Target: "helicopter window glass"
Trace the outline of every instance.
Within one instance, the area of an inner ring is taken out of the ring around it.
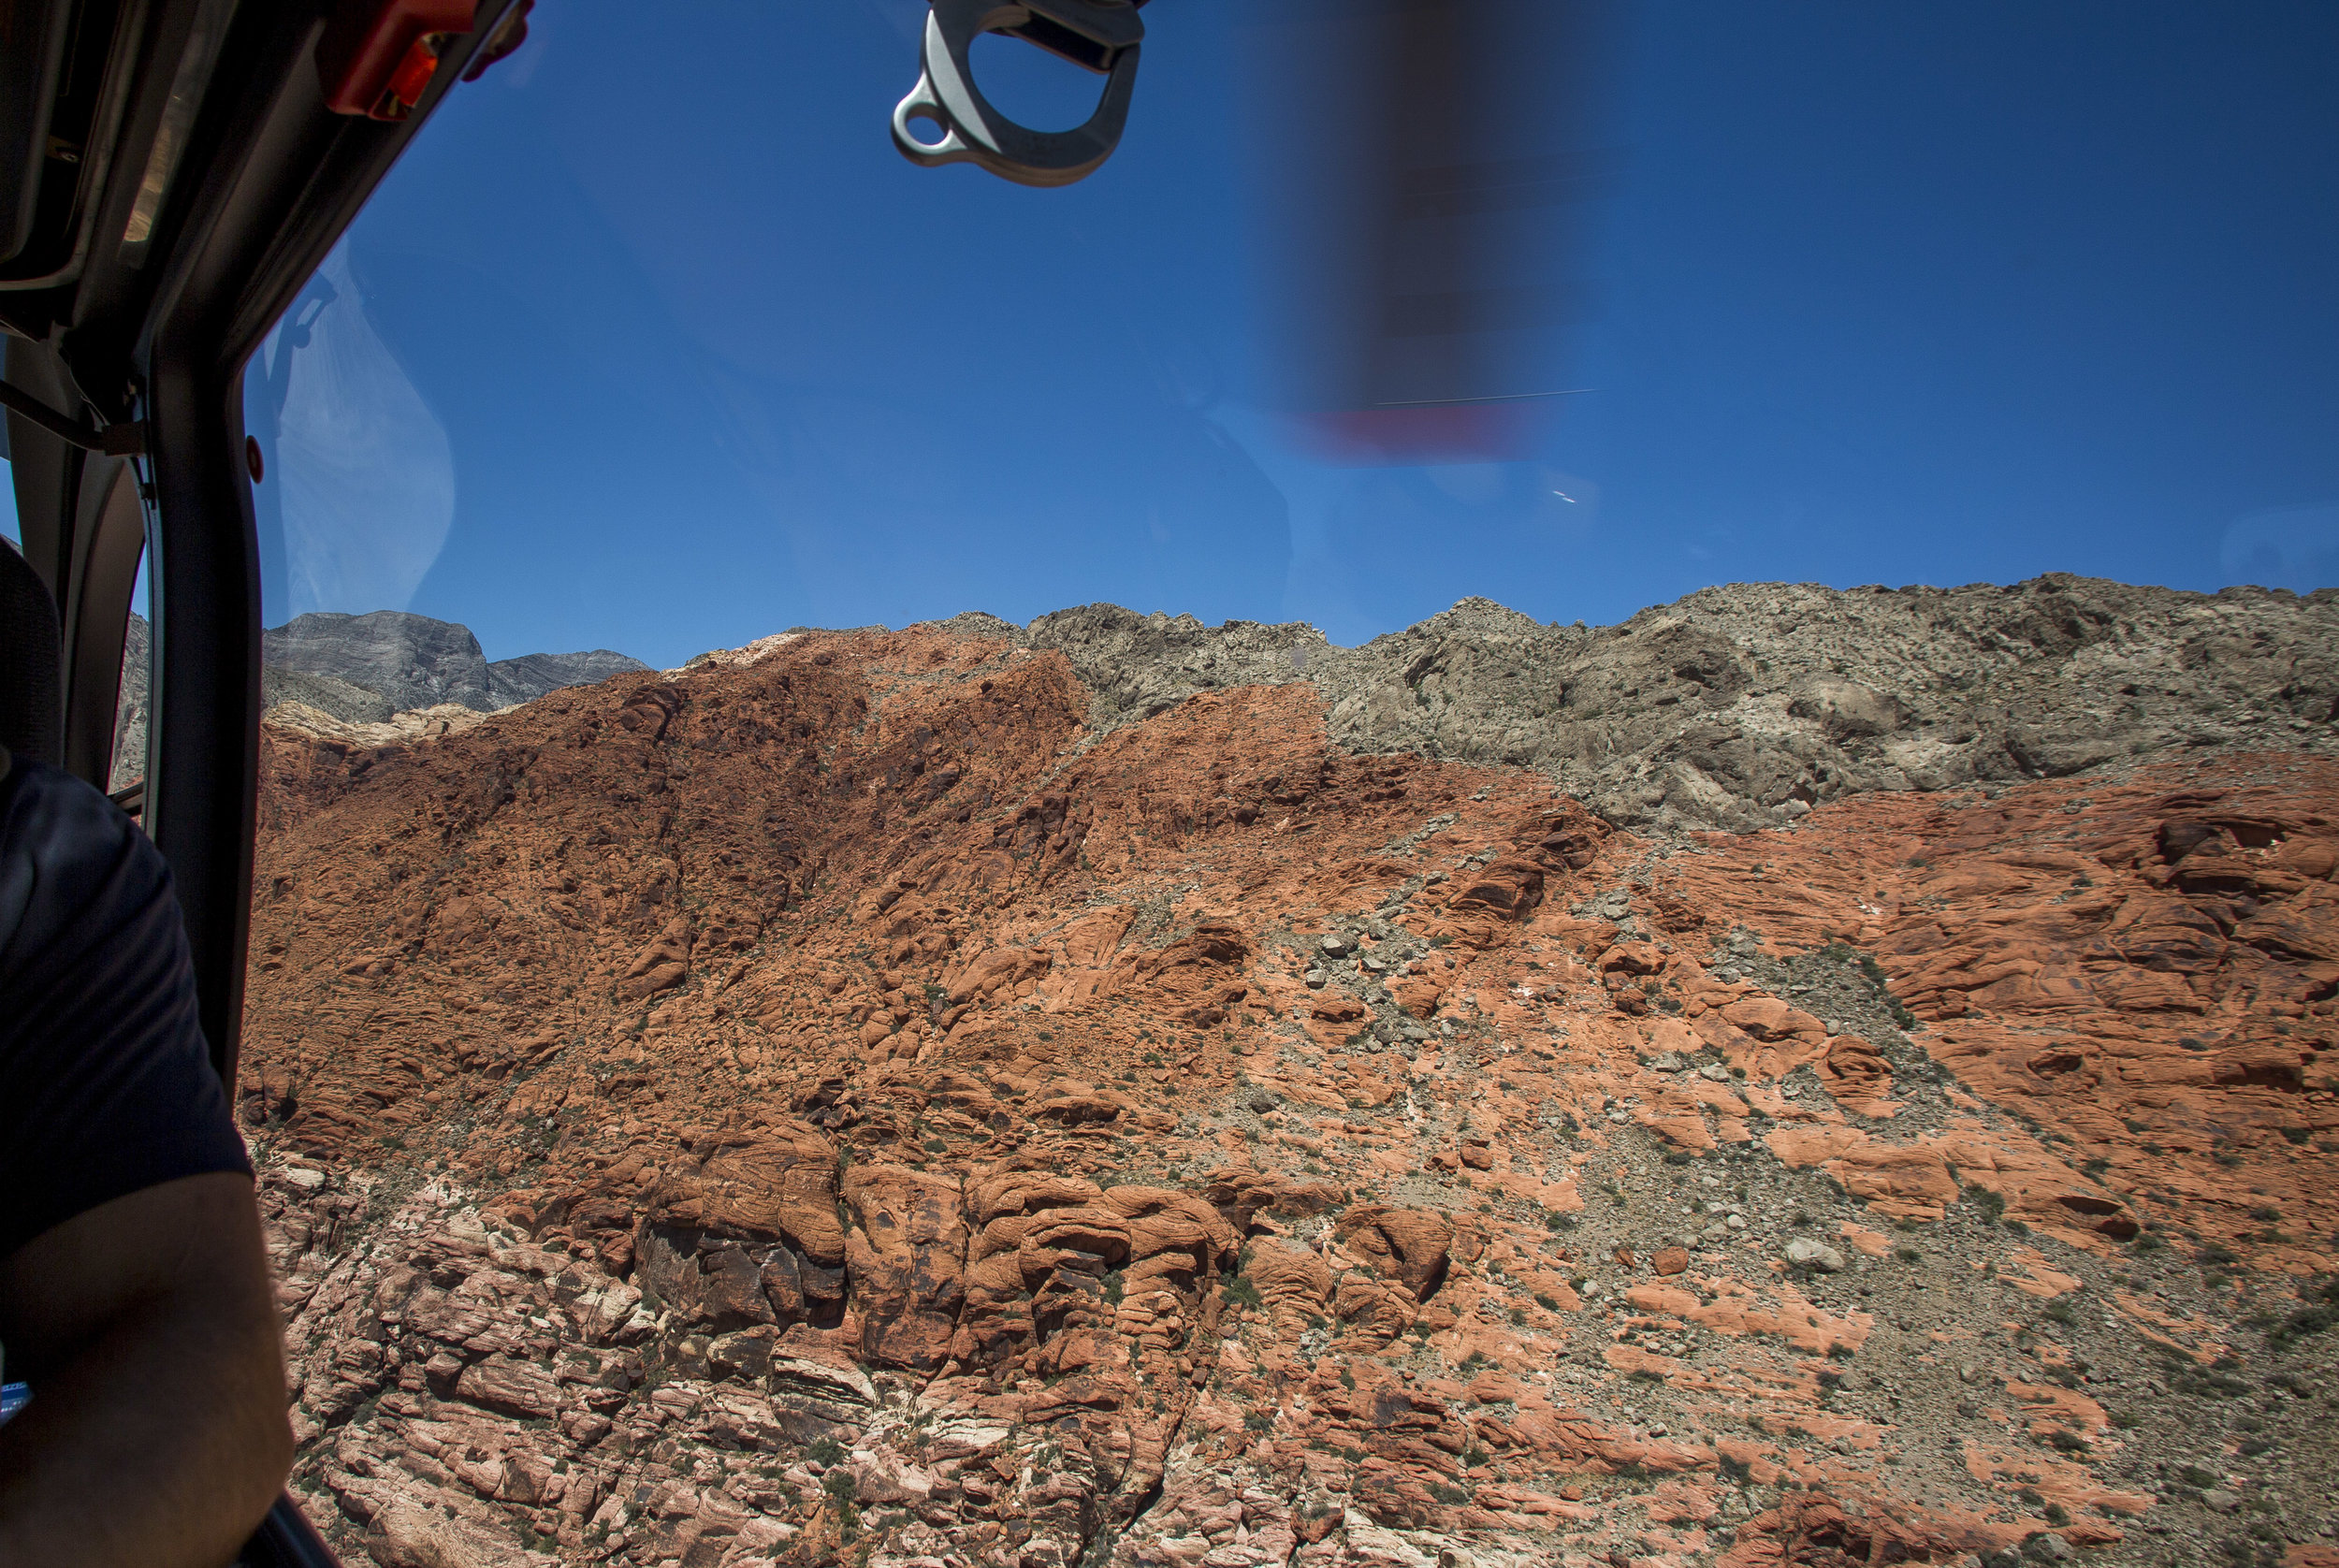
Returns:
[[[409,608],[447,543],[456,509],[454,454],[446,427],[383,337],[353,242],[337,246],[246,370],[247,425],[259,450],[262,479],[253,491],[262,546],[265,609],[277,620],[312,612]]]
[[[311,613],[408,612],[472,629],[487,659],[614,648],[659,668],[795,625],[899,625],[980,608],[1015,620],[1097,601],[1204,620],[1307,621],[1353,645],[1484,594],[1544,621],[1608,623],[1719,582],[2007,583],[2056,569],[2207,590],[2243,580],[2303,590],[2339,581],[2339,210],[2311,196],[2339,184],[2339,19],[2306,7],[2201,26],[2176,13],[2106,29],[2012,6],[1942,16],[1761,5],[1679,28],[1650,9],[1488,0],[1466,33],[1401,34],[1413,8],[1196,0],[1148,8],[1134,106],[1118,152],[1081,184],[1027,190],[971,167],[915,168],[890,145],[886,120],[919,73],[921,0],[746,10],[643,50],[632,11],[584,0],[537,10],[520,51],[446,98],[247,372],[269,626]],[[1013,38],[985,36],[974,51],[986,91],[1041,127],[1080,119],[1102,80]]]
[[[147,770],[147,747],[151,711],[153,639],[148,599],[148,559],[141,554],[132,594],[131,608],[125,630],[109,790],[118,793],[143,780]]]

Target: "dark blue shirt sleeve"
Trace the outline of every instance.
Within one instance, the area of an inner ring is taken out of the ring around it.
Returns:
[[[59,769],[14,758],[0,779],[0,1258],[62,1222],[117,1198],[185,1176],[252,1169],[199,1027],[188,943],[167,864],[142,832],[99,791]]]

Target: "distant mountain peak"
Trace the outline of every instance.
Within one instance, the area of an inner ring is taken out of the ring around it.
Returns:
[[[263,705],[299,703],[346,723],[385,722],[397,714],[449,704],[484,713],[501,711],[564,688],[595,683],[616,675],[650,670],[646,662],[606,648],[567,653],[533,653],[490,662],[469,627],[409,612],[384,610],[359,614],[311,611],[263,632]],[[143,777],[150,689],[150,628],[145,618],[133,614],[125,640],[112,784],[117,790]]]
[[[484,712],[499,711],[565,687],[595,682],[614,675],[650,668],[639,660],[606,649],[570,653],[537,653],[489,662],[469,627],[407,612],[384,610],[359,615],[327,612],[308,613],[263,632],[263,663],[274,674],[324,678],[378,694],[388,705],[385,712],[346,712],[347,702],[319,702],[296,682],[284,682],[285,694],[352,720],[375,721],[392,713],[451,704]]]

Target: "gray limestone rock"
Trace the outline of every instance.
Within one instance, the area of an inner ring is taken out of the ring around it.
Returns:
[[[1305,624],[1203,623],[1097,604],[1040,617],[1018,633],[992,617],[964,616],[943,625],[1062,651],[1096,696],[1091,720],[1102,731],[1162,711],[1196,693],[1246,684],[1311,681],[1323,698],[1332,736],[1353,750],[1532,766],[1612,820],[1644,829],[1778,827],[1833,799],[1876,790],[1937,790],[2115,768],[2129,761],[2260,748],[2317,751],[2339,748],[2339,588],[2306,595],[2246,587],[2202,594],[2053,573],[2013,586],[1835,589],[1815,585],[1748,584],[1711,588],[1609,627],[1549,626],[1480,598],[1356,648],[1336,648]]]
[[[348,722],[381,722],[389,719],[398,708],[380,691],[327,675],[298,672],[264,664],[262,684],[264,710],[286,702],[298,702]]]
[[[487,665],[489,691],[494,707],[511,707],[564,688],[595,684],[617,675],[646,671],[649,667],[641,661],[605,648],[565,654],[532,654],[491,662]]]
[[[348,722],[382,722],[400,711],[445,702],[494,712],[558,690],[650,668],[641,661],[604,649],[565,654],[534,654],[488,662],[469,628],[407,613],[384,611],[362,616],[311,613],[263,633],[262,706],[298,702]],[[152,636],[148,620],[133,613],[127,625],[118,703],[112,788],[120,790],[144,777],[151,684]]]
[[[114,748],[108,788],[118,792],[145,777],[150,711],[152,640],[149,621],[133,612],[128,618],[118,693]]]
[[[1017,638],[1028,646],[1061,650],[1095,695],[1091,721],[1100,732],[1163,712],[1199,692],[1306,678],[1337,651],[1316,629],[1298,622],[1274,625],[1233,620],[1211,629],[1190,616],[1141,615],[1111,604],[1093,604],[1039,616]]]
[[[1711,588],[1599,631],[1539,627],[1478,602],[1348,653],[1322,675],[1334,733],[1357,750],[1400,750],[1536,766],[1613,820],[1644,826],[1751,828],[1791,820],[1809,806],[1867,790],[1929,789],[2063,774],[2190,749],[2329,746],[2339,711],[2339,591],[2304,597],[2247,588],[2207,596],[2055,574],[2011,587],[1838,590],[1807,585],[1741,585]]]
[[[487,664],[477,640],[468,628],[400,611],[377,611],[363,615],[311,612],[263,632],[263,662],[298,674],[327,676],[379,692],[400,712],[446,703],[485,710],[492,706]]]
[[[486,712],[499,711],[566,687],[593,683],[621,673],[646,671],[646,663],[606,649],[563,654],[532,654],[489,663],[474,635],[464,626],[404,612],[381,611],[360,616],[311,613],[263,632],[263,661],[279,685],[267,701],[300,700],[352,721],[386,719],[391,713],[449,703]],[[370,693],[389,705],[384,712],[356,711],[366,704],[363,694]],[[309,689],[287,677],[306,676],[334,684]]]

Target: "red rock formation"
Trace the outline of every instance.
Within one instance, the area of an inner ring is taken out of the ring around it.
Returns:
[[[1782,950],[1839,941],[1878,955],[1896,995],[1925,1023],[1926,1048],[1974,1096],[2033,1119],[2046,1141],[2026,1147],[1973,1144],[1955,1129],[1905,1144],[1882,1131],[1794,1140],[1857,1190],[1920,1213],[1953,1197],[1957,1181],[2000,1193],[2013,1213],[2079,1246],[2132,1239],[2144,1223],[2301,1274],[2339,1268],[2325,1158],[2309,1145],[2339,1130],[2332,1052],[2339,1030],[2339,890],[2328,879],[2339,841],[2339,773],[2327,763],[2249,758],[2198,769],[2148,770],[2132,783],[2044,783],[2000,798],[1868,797],[1848,812],[1823,812],[1794,833],[1706,840],[1702,855],[1671,863],[1687,903],[1755,924]],[[1864,1041],[1836,1040],[1818,1069],[1838,1101],[1860,1112],[1867,1083],[1890,1092],[1882,1065]],[[1684,1016],[1736,1061],[1773,1036],[1743,1001],[1707,1010],[1693,998]],[[2293,1218],[2281,1239],[2250,1212],[2274,1207]],[[2108,1166],[2092,1181],[2072,1168],[2092,1158]]]
[[[2243,1308],[2148,1270],[2197,1251],[2274,1322],[2333,1261],[2329,1058],[2339,964],[2332,766],[2268,757],[1964,795],[1862,796],[1779,831],[1665,845],[1613,831],[1527,773],[1336,750],[1304,686],[1213,692],[1091,742],[1062,656],[931,632],[776,638],[683,673],[566,691],[438,738],[374,748],[269,731],[241,1111],[259,1152],[292,1331],[301,1485],[349,1548],[385,1563],[1233,1563],[1949,1561],[2063,1521],[2069,1540],[2118,1540],[2154,1499],[2137,1467],[2183,1433],[2112,1366],[2157,1344],[2172,1401],[2242,1351]],[[2327,1447],[2287,1475],[2329,1476]]]

